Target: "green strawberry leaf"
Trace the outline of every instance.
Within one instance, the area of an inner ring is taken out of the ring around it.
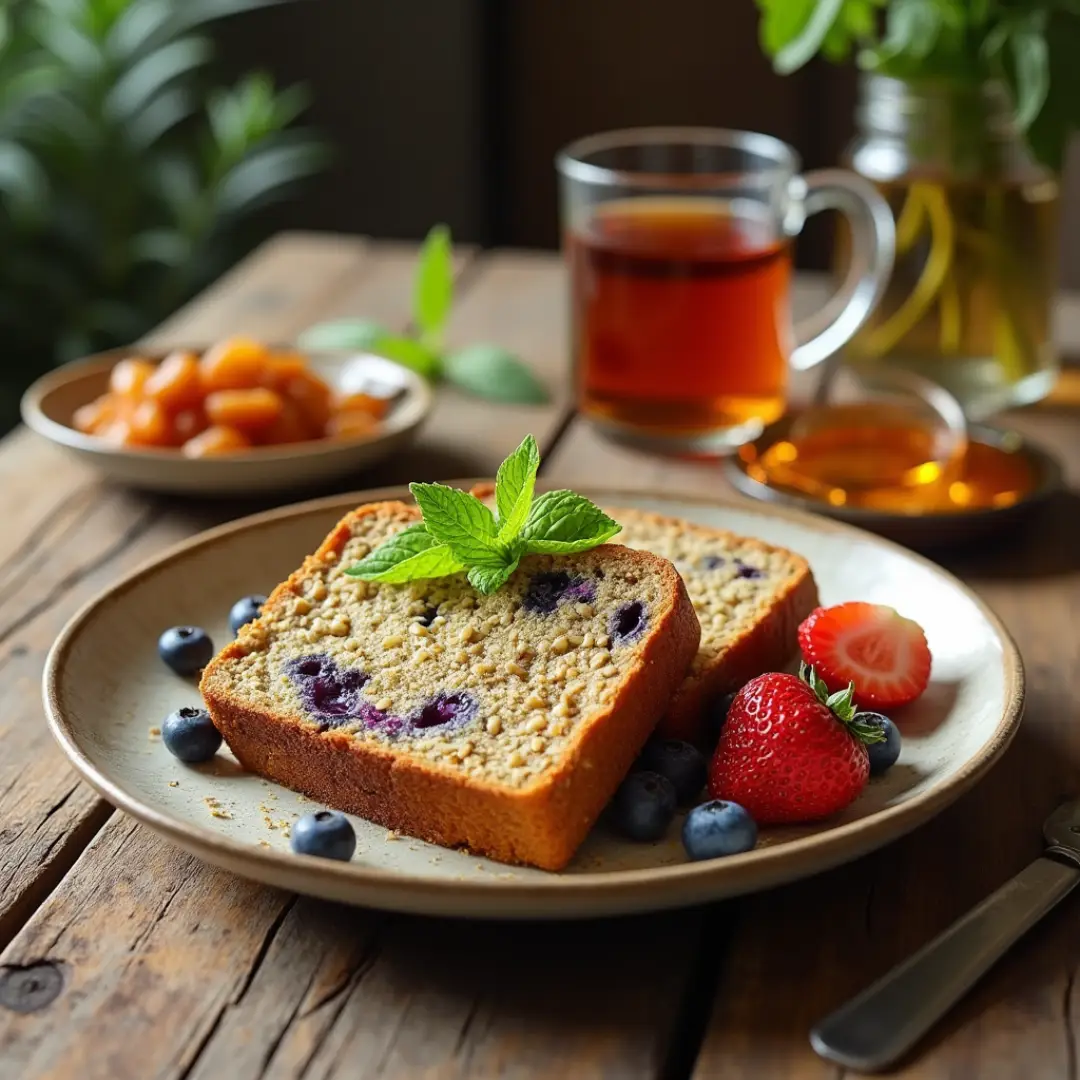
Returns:
[[[505,543],[517,538],[527,518],[533,498],[536,476],[540,461],[540,454],[534,438],[530,433],[522,442],[499,466],[496,481],[496,495],[498,538]]]
[[[430,230],[423,244],[414,285],[413,310],[413,320],[423,342],[434,351],[440,351],[443,331],[452,304],[453,294],[453,265],[450,229],[441,223]]]
[[[446,381],[475,396],[508,404],[542,404],[549,400],[548,392],[532,371],[510,352],[498,346],[485,344],[476,344],[453,352],[443,358],[443,368]]]
[[[426,578],[436,578],[459,572],[466,568],[446,546],[438,543],[427,530],[424,524],[420,523],[409,527],[392,537],[359,562],[345,571],[349,575],[369,581],[397,583]]]
[[[510,561],[506,546],[499,542],[494,516],[487,506],[471,494],[439,484],[412,483],[410,489],[423,515],[428,531],[439,542],[446,545],[456,557],[471,567],[501,568]]]
[[[570,490],[559,490],[542,494],[533,504],[519,538],[526,553],[568,554],[588,550],[605,542],[621,530],[621,526],[605,514],[589,500]]]

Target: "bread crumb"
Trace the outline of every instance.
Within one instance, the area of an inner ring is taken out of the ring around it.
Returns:
[[[393,830],[391,830],[386,833],[385,839],[384,837],[385,842],[395,842],[400,840],[400,834]]]
[[[224,820],[232,820],[233,814],[214,797],[205,797],[204,801],[211,815],[216,818]]]
[[[148,730],[148,739],[153,740],[161,737],[161,728],[158,726],[151,726]]]
[[[168,780],[168,786],[174,788],[179,786],[179,780]]]

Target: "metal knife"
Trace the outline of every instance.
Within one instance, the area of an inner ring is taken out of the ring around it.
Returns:
[[[934,940],[817,1025],[809,1037],[817,1054],[844,1067],[874,1073],[895,1064],[978,980],[1027,931],[1080,883],[1080,800],[1061,805],[1044,823],[1045,853]]]

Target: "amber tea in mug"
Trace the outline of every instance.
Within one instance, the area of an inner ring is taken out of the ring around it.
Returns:
[[[838,349],[865,319],[886,277],[891,256],[892,218],[869,184],[840,171],[799,178],[794,152],[769,136],[699,129],[646,129],[583,139],[560,154],[565,247],[570,279],[571,332],[578,408],[605,432],[636,443],[676,451],[710,451],[740,444],[784,413],[789,365],[806,368]],[[862,243],[853,254],[851,275],[838,301],[807,331],[791,326],[791,241],[806,214],[827,206],[847,212]]]

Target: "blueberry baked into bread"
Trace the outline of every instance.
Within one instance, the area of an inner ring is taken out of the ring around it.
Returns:
[[[439,845],[460,846],[499,860],[557,870],[566,865],[638,755],[698,653],[699,625],[682,580],[669,560],[609,543],[574,554],[525,554],[502,585],[486,595],[462,573],[399,583],[358,580],[346,571],[392,536],[421,522],[419,509],[396,501],[365,505],[347,515],[296,572],[276,588],[261,612],[206,668],[200,687],[215,724],[243,767],[327,804]]]

